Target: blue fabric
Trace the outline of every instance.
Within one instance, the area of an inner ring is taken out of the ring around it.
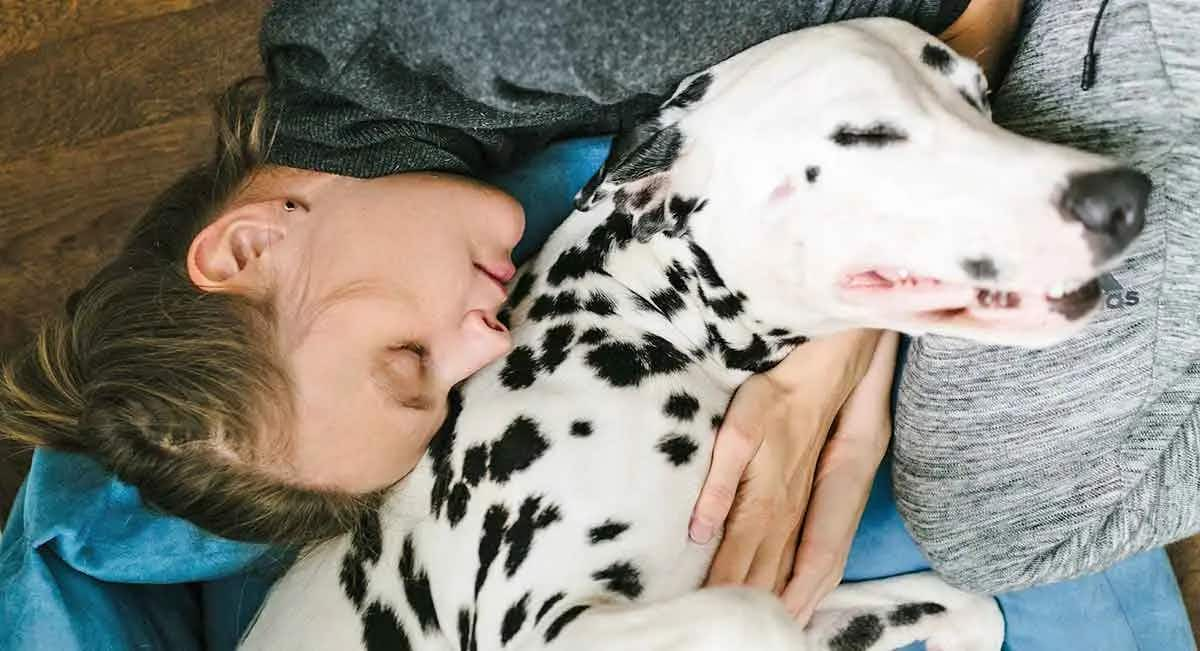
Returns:
[[[231,649],[286,558],[275,550],[218,539],[183,521],[145,509],[135,491],[83,457],[39,449],[0,542],[0,650],[43,649]],[[1101,574],[1069,582],[1017,592],[1000,598],[1008,626],[1007,650],[1013,651],[1080,649],[1103,651],[1195,649],[1178,590],[1165,554],[1160,550],[1136,556]],[[527,234],[515,253],[518,260],[528,256],[570,210],[571,197],[606,157],[609,138],[594,138],[553,145],[523,168],[493,179],[526,206]],[[877,478],[849,557],[846,580],[862,580],[915,571],[929,567],[894,509],[886,463]]]

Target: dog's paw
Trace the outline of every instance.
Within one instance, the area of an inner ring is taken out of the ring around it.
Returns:
[[[995,599],[991,597],[962,592],[946,618],[934,626],[932,633],[925,641],[927,651],[999,651],[1003,644],[1005,628],[1003,616]]]

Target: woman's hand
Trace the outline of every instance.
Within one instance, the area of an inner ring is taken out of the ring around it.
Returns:
[[[783,592],[786,606],[804,622],[819,599],[839,582],[851,540],[891,432],[888,402],[898,335],[862,329],[802,344],[773,370],[750,378],[736,393],[717,435],[710,472],[694,511],[690,534],[698,542],[707,542],[724,521],[726,532],[709,573],[708,584],[746,584]]]

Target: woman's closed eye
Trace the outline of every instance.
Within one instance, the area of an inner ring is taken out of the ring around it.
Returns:
[[[426,368],[427,354],[424,347],[415,343],[407,343],[387,348],[378,383],[392,401],[407,409],[425,410],[430,408],[432,403],[426,390]]]

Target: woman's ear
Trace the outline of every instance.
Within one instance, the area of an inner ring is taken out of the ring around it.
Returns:
[[[289,220],[284,216],[296,210],[295,204],[290,201],[271,200],[239,205],[223,213],[196,235],[189,248],[187,256],[187,269],[191,281],[203,291],[254,294],[264,291],[268,285],[266,258],[273,246],[285,238]]]

